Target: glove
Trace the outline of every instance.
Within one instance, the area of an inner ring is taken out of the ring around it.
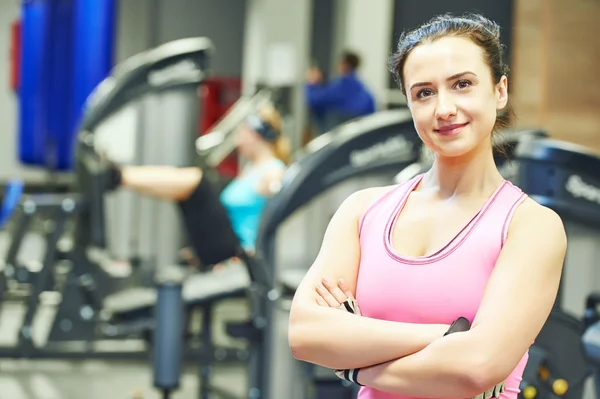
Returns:
[[[454,321],[444,336],[457,332],[464,332],[469,330],[471,326],[469,321],[465,317],[460,317]],[[505,388],[505,382],[501,382],[503,383],[498,384],[490,389],[470,399],[484,399],[499,398],[500,394],[504,392]]]
[[[446,336],[452,333],[459,332],[464,332],[469,330],[471,326],[469,321],[465,318],[464,317],[460,317],[454,321],[451,325],[450,327],[444,335],[445,336]]]

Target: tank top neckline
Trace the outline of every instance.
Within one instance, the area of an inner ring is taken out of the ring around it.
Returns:
[[[392,243],[392,233],[399,216],[403,209],[407,201],[409,196],[415,189],[425,174],[421,174],[414,178],[414,179],[404,191],[400,199],[393,209],[385,226],[383,239],[385,248],[388,255],[393,259],[403,264],[420,265],[432,263],[436,262],[446,257],[459,248],[490,208],[509,181],[503,179],[494,192],[486,201],[475,215],[467,223],[464,227],[441,248],[432,254],[421,256],[408,256],[400,254],[394,247]]]

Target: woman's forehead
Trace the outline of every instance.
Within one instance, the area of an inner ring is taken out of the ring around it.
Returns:
[[[479,46],[468,39],[459,37],[445,37],[430,43],[420,45],[414,48],[408,56],[404,66],[403,72],[406,85],[408,88],[415,83],[442,79],[446,79],[454,75],[468,71],[470,71],[478,75],[484,72],[487,67],[484,61],[482,52]]]

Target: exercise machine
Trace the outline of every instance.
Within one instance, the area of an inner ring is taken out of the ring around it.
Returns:
[[[595,393],[594,395],[588,394],[587,397],[592,397],[596,398],[600,397],[600,314],[598,311],[598,307],[600,304],[600,291],[595,291],[588,295],[586,302],[586,307],[584,319],[584,326],[585,330],[582,341],[583,343],[583,348],[587,358],[593,369],[594,387]]]
[[[34,281],[23,322],[19,330],[19,343],[14,347],[0,349],[0,357],[59,357],[130,356],[124,349],[102,351],[97,348],[98,326],[105,296],[130,284],[145,282],[151,286],[158,265],[175,265],[178,251],[184,243],[177,213],[173,205],[145,198],[137,198],[129,193],[119,192],[106,199],[106,214],[103,206],[92,210],[95,204],[80,194],[36,194],[23,196],[15,212],[15,226],[4,271],[0,276],[0,301],[6,292],[7,272],[21,267],[14,258],[32,220],[39,217],[51,220],[53,225],[46,236],[46,249],[39,274]],[[97,87],[87,101],[76,144],[76,162],[86,159],[86,151],[94,151],[126,164],[155,164],[192,165],[196,155],[193,143],[197,136],[199,101],[197,91],[209,68],[212,45],[208,38],[189,38],[171,42],[139,54],[116,66],[111,75]],[[62,295],[46,343],[34,344],[32,330],[34,318],[40,306],[40,296],[50,278],[56,274],[59,240],[67,237],[71,243],[60,255],[69,265],[62,287],[55,288]],[[112,278],[100,265],[109,258],[138,259],[143,264],[129,280]],[[131,351],[133,355],[146,354],[146,349]],[[72,222],[77,226],[69,231]]]
[[[295,360],[289,350],[287,327],[292,296],[315,257],[321,238],[332,215],[346,197],[358,189],[387,184],[398,171],[418,160],[421,152],[421,141],[415,131],[409,111],[405,110],[381,111],[345,124],[311,141],[295,163],[288,168],[281,191],[269,201],[263,216],[257,244],[257,255],[267,264],[272,283],[261,303],[265,329],[261,344],[260,366],[250,383],[252,398],[268,399],[283,398],[351,398],[354,390],[335,377],[332,371]]]
[[[573,399],[593,396],[588,392],[584,392],[584,383],[594,370],[598,382],[598,320],[596,308],[598,301],[597,291],[600,284],[600,276],[597,271],[598,245],[600,241],[600,177],[597,172],[600,167],[600,157],[583,147],[562,141],[549,139],[539,139],[519,144],[516,153],[517,174],[515,183],[535,201],[554,210],[562,219],[568,238],[568,245],[563,274],[555,307],[530,351],[531,357],[528,363],[521,394],[525,399],[540,398],[553,398],[557,396]]]

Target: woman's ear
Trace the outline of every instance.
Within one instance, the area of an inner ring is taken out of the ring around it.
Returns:
[[[497,107],[497,111],[505,108],[508,102],[508,84],[507,77],[503,75],[500,80],[496,85]]]

